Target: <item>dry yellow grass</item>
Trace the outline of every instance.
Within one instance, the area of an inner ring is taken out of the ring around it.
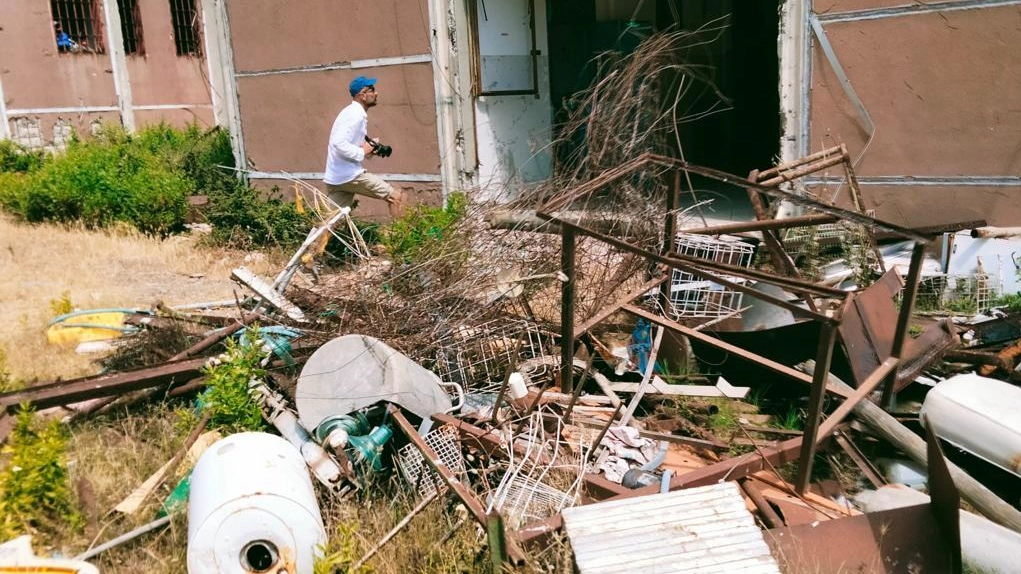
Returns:
[[[25,225],[0,214],[0,320],[0,349],[6,356],[6,368],[15,379],[44,380],[82,376],[94,373],[93,357],[75,354],[74,349],[50,345],[44,335],[48,324],[56,316],[52,303],[67,297],[76,309],[121,308],[149,308],[157,300],[173,305],[233,299],[236,286],[230,279],[231,269],[244,265],[263,276],[271,276],[279,269],[281,257],[196,247],[197,237],[178,236],[162,241],[143,236],[131,230],[93,231],[50,225]]]

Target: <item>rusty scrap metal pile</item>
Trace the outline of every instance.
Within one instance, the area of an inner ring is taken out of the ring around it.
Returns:
[[[826,565],[910,559],[927,571],[960,564],[957,492],[991,521],[1021,531],[1021,513],[943,457],[933,433],[960,447],[952,408],[960,401],[948,390],[941,404],[927,401],[929,444],[887,412],[905,390],[952,352],[956,361],[976,354],[959,348],[964,331],[974,340],[977,327],[913,314],[932,235],[874,219],[863,212],[783,191],[779,185],[828,168],[844,169],[852,197],[859,197],[846,149],[835,148],[743,178],[649,153],[536,203],[498,212],[475,207],[440,253],[414,268],[365,260],[345,274],[292,284],[299,257],[272,284],[240,268],[233,277],[251,292],[238,319],[168,310],[138,320],[145,334],[171,333],[189,346],[153,366],[58,383],[0,395],[6,419],[20,406],[69,406],[79,417],[133,401],[195,392],[203,386],[202,368],[224,340],[257,322],[271,377],[251,383],[265,415],[328,494],[343,498],[361,490],[373,474],[394,473],[421,502],[412,515],[435,499],[454,495],[488,534],[494,561],[521,564],[531,546],[562,530],[571,542],[578,571],[593,572],[642,564],[653,567],[708,551],[714,565],[754,564],[764,571],[792,571],[822,558],[806,540],[853,539],[845,551],[825,553]],[[813,483],[813,466],[821,453],[844,452],[872,487],[880,489],[889,481],[860,446],[885,441],[925,468],[931,498],[864,515],[838,494]],[[866,269],[809,280],[792,255],[790,230],[827,227],[849,233],[868,232]],[[693,228],[681,209],[680,177],[689,172],[748,190],[758,220]],[[771,387],[804,413],[802,430],[766,427],[745,398],[751,389],[763,398]],[[721,404],[740,414],[732,436],[716,436],[708,421]],[[880,515],[898,525],[886,539],[872,540],[869,524]],[[782,200],[806,208],[802,216],[775,220],[770,212]],[[880,233],[901,237],[899,260],[873,240]],[[958,381],[953,376],[935,388],[963,385],[970,394],[993,379]],[[1010,348],[986,366],[1012,371]],[[641,198],[642,209],[623,209],[612,197]],[[686,547],[665,534],[677,527],[692,534]],[[957,421],[972,430],[1009,421]],[[838,281],[868,281],[872,284],[849,289]],[[647,552],[620,552],[639,543]],[[341,216],[309,235],[318,237]],[[618,197],[608,191],[622,187],[631,191]],[[948,544],[925,544],[934,535]],[[794,462],[794,474],[779,469]]]

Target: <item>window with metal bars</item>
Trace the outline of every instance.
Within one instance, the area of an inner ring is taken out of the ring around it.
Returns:
[[[100,16],[101,12],[98,0],[50,0],[55,38],[59,53],[101,53],[105,51],[104,45],[103,24]]]
[[[138,3],[138,0],[118,0],[117,4],[119,10],[124,52],[128,55],[145,55],[145,50],[142,32],[142,26]]]
[[[169,0],[177,55],[182,56],[202,56],[201,41],[201,23],[195,0]]]

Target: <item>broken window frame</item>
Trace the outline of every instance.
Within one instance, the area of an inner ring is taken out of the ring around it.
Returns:
[[[466,5],[469,23],[469,38],[472,97],[506,95],[534,95],[538,98],[538,57],[540,53],[536,48],[535,0],[516,0],[527,11],[528,27],[525,37],[527,44],[527,54],[486,54],[487,47],[482,40],[485,23],[488,19],[486,0],[467,0]],[[526,58],[530,69],[524,73],[529,76],[530,86],[512,87],[508,89],[486,89],[484,81],[488,78],[487,70],[492,69],[506,70],[506,57]],[[487,66],[488,57],[501,58],[498,62],[493,62]],[[499,4],[505,6],[510,3],[505,1]]]
[[[105,53],[105,33],[101,7],[98,0],[50,0],[51,20],[54,25],[54,40],[58,54],[87,53]],[[66,34],[67,45],[62,45],[56,27],[59,23],[62,34]]]
[[[176,51],[177,55],[183,57],[189,56],[199,58],[203,57],[202,40],[202,20],[197,0],[169,0],[171,20]]]
[[[145,48],[140,10],[138,0],[117,0],[119,14],[121,27],[123,48],[125,55],[132,56],[145,56]]]

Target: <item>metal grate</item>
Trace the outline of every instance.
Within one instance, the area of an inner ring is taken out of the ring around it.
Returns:
[[[201,24],[199,14],[196,8],[196,0],[170,0],[170,8],[177,56],[202,56],[200,28]]]
[[[130,55],[145,55],[145,49],[143,39],[141,18],[138,4],[138,0],[118,0],[117,5],[118,5],[123,41],[123,46],[125,54]]]
[[[726,288],[721,285],[689,272],[673,269],[670,293],[670,313],[675,317],[721,317],[734,313],[740,309],[743,294]],[[735,239],[716,238],[699,235],[679,233],[676,240],[676,247],[679,254],[714,262],[746,267],[750,266],[754,257],[754,246]],[[742,281],[736,278],[721,276],[719,277],[735,282]]]
[[[59,53],[103,53],[105,49],[103,30],[98,0],[51,0],[51,8],[56,45]]]
[[[409,443],[398,452],[398,465],[402,475],[409,484],[424,498],[436,491],[437,487],[443,483],[443,479],[431,468],[427,466],[420,450],[414,444]],[[425,442],[438,454],[442,463],[457,477],[464,479],[466,472],[457,431],[450,426],[442,426],[424,437]]]

